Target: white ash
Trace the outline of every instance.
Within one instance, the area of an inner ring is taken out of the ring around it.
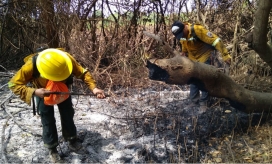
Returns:
[[[209,120],[210,113],[201,115],[197,114],[198,108],[193,108],[189,111],[182,110],[187,104],[187,99],[189,92],[178,89],[174,86],[170,86],[166,89],[161,90],[148,89],[144,90],[130,89],[132,90],[121,89],[113,95],[104,99],[97,99],[93,97],[83,96],[72,96],[75,112],[74,121],[76,125],[79,139],[81,140],[85,150],[81,152],[74,153],[69,150],[67,144],[63,139],[61,135],[61,127],[59,113],[55,105],[55,115],[59,138],[59,143],[58,150],[66,163],[137,163],[156,162],[165,163],[190,162],[190,158],[184,157],[197,149],[201,149],[200,145],[196,145],[200,138],[205,138],[201,134],[212,135],[213,132],[199,124],[196,120],[201,118]],[[2,150],[1,163],[7,162],[12,163],[50,163],[47,150],[43,145],[42,136],[42,127],[39,115],[33,116],[32,109],[23,102],[15,95],[9,102],[5,103],[0,112],[0,130],[2,131],[5,124],[5,134],[1,134],[4,142],[1,141]],[[0,90],[1,94],[1,100],[5,100],[10,94],[9,89]],[[218,106],[208,110],[212,112],[218,111],[224,114],[223,109]],[[7,122],[10,115],[14,114],[12,118]],[[218,120],[224,121],[224,118],[219,117]],[[226,133],[229,129],[223,128]],[[199,158],[204,155],[200,153]],[[23,111],[16,113],[21,110]]]

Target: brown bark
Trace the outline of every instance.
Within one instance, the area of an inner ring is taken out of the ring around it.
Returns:
[[[255,17],[253,34],[252,47],[268,65],[272,68],[272,48],[267,44],[268,22],[269,14],[272,7],[272,1],[270,0],[269,1],[265,0],[259,0],[258,7],[255,13]]]
[[[136,37],[137,33],[137,27],[138,29],[137,23],[138,25],[138,19],[140,11],[141,4],[142,2],[141,0],[137,2],[136,0],[134,2],[133,8],[134,7],[133,15],[131,19],[130,24],[128,28],[128,37],[130,40],[131,36],[132,36]]]
[[[150,59],[149,62],[159,67],[157,72],[153,65],[147,66],[150,70],[149,74],[149,78],[155,80],[163,81],[168,84],[172,84],[183,85],[192,83],[198,86],[203,89],[207,90],[211,96],[228,99],[232,104],[248,113],[255,112],[261,112],[265,111],[267,112],[271,109],[272,105],[272,93],[262,93],[248,90],[244,88],[236,83],[228,76],[213,66],[202,63],[194,62],[186,57],[182,56],[176,51],[175,51],[165,42],[157,35],[149,33],[145,31],[143,33],[148,36],[156,40],[163,46],[165,51],[172,53],[174,57],[166,59]]]
[[[176,56],[169,59],[151,59],[150,62],[155,64],[164,70],[169,74],[169,78],[164,81],[168,84],[174,84],[181,85],[193,83],[207,90],[211,96],[222,98],[226,98],[239,105],[244,111],[249,113],[254,112],[258,112],[269,111],[272,106],[272,93],[262,93],[251,91],[246,89],[234,82],[231,78],[214,67],[203,63],[194,62],[187,58],[182,56]]]

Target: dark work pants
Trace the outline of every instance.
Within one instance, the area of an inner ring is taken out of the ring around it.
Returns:
[[[202,102],[207,102],[209,98],[209,96],[208,92],[205,91],[200,90],[196,85],[192,84],[190,84],[190,92],[189,97],[192,102],[196,103],[197,101]],[[211,65],[211,60],[209,59],[204,63],[210,65]],[[201,96],[199,99],[200,92],[201,91]]]
[[[54,106],[45,105],[43,99],[39,98],[37,98],[38,109],[41,117],[41,120],[43,128],[43,138],[44,146],[48,148],[53,148],[57,146],[58,144],[58,137],[56,125],[56,121],[54,115]],[[60,117],[62,129],[62,134],[66,142],[67,141],[72,140],[76,138],[76,127],[73,120],[74,113],[74,109],[72,105],[71,96],[70,97],[66,99],[66,100],[59,104],[57,104],[60,113]]]

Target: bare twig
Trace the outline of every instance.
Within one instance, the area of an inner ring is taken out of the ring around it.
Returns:
[[[6,111],[13,120],[15,123],[15,125],[16,123],[21,130],[22,128],[22,131],[32,134],[33,136],[42,137],[42,136],[31,129],[29,129],[25,128],[23,124],[19,123],[14,117],[13,115],[15,114],[11,114],[7,109]],[[16,112],[17,113],[27,110],[29,110],[27,108],[25,109],[23,109]]]
[[[168,43],[161,39],[159,35],[157,35],[150,33],[146,31],[143,31],[143,34],[156,40],[165,48],[163,49],[174,55],[179,55],[179,54],[176,50],[172,49],[170,45]]]
[[[10,93],[4,101],[0,103],[0,107],[2,107],[3,104],[11,98],[13,98],[11,97],[15,95],[10,91]]]
[[[180,149],[181,147],[179,143],[178,148],[178,153],[179,163],[181,163],[181,154]]]
[[[237,20],[234,33],[233,45],[232,52],[231,54],[232,58],[234,57],[235,58],[237,54],[237,41],[238,43],[237,38],[237,34],[238,28],[240,24],[240,15],[237,15]],[[234,61],[233,59],[231,60]]]
[[[259,120],[258,124],[255,129],[257,131],[261,123],[261,121],[263,117],[264,112],[262,112],[261,117]]]
[[[19,108],[23,108],[29,110],[33,109],[31,108],[33,107],[28,107],[16,105],[12,105],[8,104],[5,106],[10,107]]]
[[[4,163],[8,163],[8,161],[6,157],[6,149],[5,151],[6,144],[4,143],[5,137],[5,130],[8,124],[7,124],[9,120],[11,117],[8,117],[2,128],[2,132],[1,141],[2,145],[1,143],[1,150],[2,158],[4,161]]]
[[[97,96],[95,94],[91,93],[86,93],[72,92],[61,92],[53,91],[48,94],[55,94],[60,95],[64,94],[75,95],[90,96]],[[109,95],[104,95],[107,97],[109,97]]]
[[[4,141],[5,139],[5,130],[8,125],[8,120],[9,122],[10,118],[14,117],[11,115],[9,115],[7,119],[2,128],[1,144],[1,149],[2,159],[4,159],[4,163],[8,163],[8,161],[5,154],[6,154],[6,150],[4,149],[6,149],[6,145]],[[21,111],[18,111],[12,114],[14,115],[24,110],[19,110]]]
[[[236,162],[235,157],[231,148],[231,146],[229,142],[225,142],[226,146],[227,144],[227,149],[231,155],[233,161],[235,162],[235,160]]]
[[[7,69],[1,65],[0,66],[0,67],[4,69],[6,72],[7,70]]]
[[[15,73],[7,72],[0,72],[0,76],[3,77],[12,77],[14,74]]]
[[[5,84],[1,86],[0,85],[0,90],[4,87],[8,85],[8,83]]]
[[[157,121],[158,117],[157,115],[154,123],[154,142],[153,140],[154,144],[154,150],[155,148],[155,144],[156,140],[155,140],[157,129]]]

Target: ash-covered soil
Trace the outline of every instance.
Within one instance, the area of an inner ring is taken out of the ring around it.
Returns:
[[[199,114],[199,106],[193,107],[188,110],[183,109],[189,104],[187,99],[189,92],[185,86],[172,86],[154,82],[153,86],[146,89],[127,89],[121,88],[111,93],[110,97],[101,100],[93,97],[83,96],[72,96],[75,110],[75,114],[74,121],[76,125],[79,139],[84,146],[84,150],[77,152],[71,152],[68,148],[67,144],[62,138],[60,121],[57,106],[55,109],[55,114],[59,137],[59,145],[57,148],[65,163],[138,163],[155,162],[159,163],[190,162],[200,162],[209,159],[214,162],[210,152],[215,150],[214,140],[230,134],[233,132],[240,133],[246,132],[249,127],[261,124],[268,119],[267,115],[255,114],[249,115],[229,106],[228,102],[223,99],[219,99],[213,98],[210,103],[207,112]],[[50,163],[47,150],[43,145],[41,134],[42,134],[42,127],[39,115],[33,116],[32,107],[28,106],[9,91],[6,84],[10,78],[2,78],[0,85],[1,102],[0,119],[1,141],[1,163]]]

